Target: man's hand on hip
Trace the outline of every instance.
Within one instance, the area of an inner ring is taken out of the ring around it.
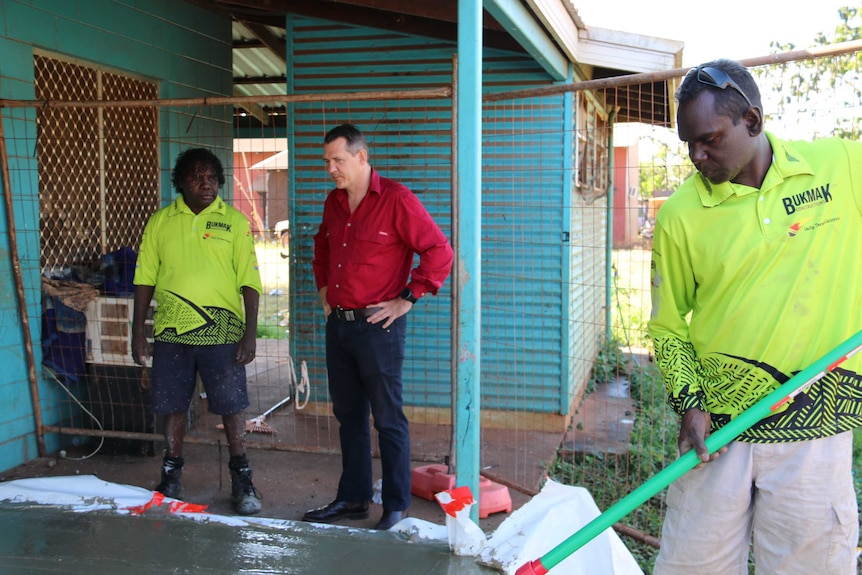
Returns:
[[[386,320],[381,327],[386,330],[397,318],[407,314],[413,306],[413,304],[399,296],[391,300],[373,304],[367,307],[377,307],[381,309],[366,318],[369,323],[377,323],[381,321]]]

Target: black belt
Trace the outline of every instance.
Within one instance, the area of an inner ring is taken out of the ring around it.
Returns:
[[[336,307],[333,312],[337,318],[343,321],[354,321],[367,318],[383,308],[378,307],[349,309],[347,309]]]

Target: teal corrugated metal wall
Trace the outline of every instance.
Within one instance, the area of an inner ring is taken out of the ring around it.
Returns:
[[[451,102],[447,100],[391,100],[383,101],[294,104],[287,117],[290,124],[292,226],[298,257],[293,261],[291,315],[296,337],[294,356],[299,360],[308,359],[313,381],[325,382],[324,322],[311,269],[314,236],[320,223],[323,201],[333,186],[322,164],[322,141],[327,130],[345,121],[359,125],[369,140],[371,164],[383,175],[401,182],[415,192],[446,234],[451,237],[451,151]],[[293,94],[340,91],[397,90],[435,87],[451,84],[452,46],[431,40],[301,18],[288,19],[289,91]],[[405,401],[419,405],[450,406],[450,329],[451,283],[447,282],[436,297],[425,297],[408,318],[408,360],[405,366]],[[323,400],[324,385],[314,390],[318,400]]]
[[[571,387],[563,379],[563,362],[569,361],[560,327],[566,283],[562,277],[563,231],[569,231],[569,222],[563,221],[564,179],[572,176],[563,169],[563,95],[485,106],[482,254],[482,401],[483,408],[560,413]],[[291,270],[291,317],[297,337],[293,354],[298,360],[308,360],[313,381],[325,382],[324,322],[311,272],[312,238],[319,225],[324,198],[332,186],[322,164],[322,138],[328,129],[346,121],[357,124],[369,138],[372,165],[380,172],[411,187],[450,238],[451,101],[404,101],[301,103],[290,106],[288,116],[291,151],[291,215],[297,256]],[[397,90],[450,85],[454,44],[377,30],[297,17],[288,17],[288,92],[296,94],[330,91]],[[409,316],[408,355],[405,367],[405,402],[416,406],[449,407],[451,403],[450,325],[451,285],[449,281],[437,297],[425,297]],[[485,49],[483,81],[488,92],[550,84],[545,72],[528,57]],[[324,400],[325,385],[315,387],[316,400]]]
[[[187,3],[158,0],[147,2],[125,2],[117,0],[41,0],[37,2],[0,0],[0,98],[25,100],[34,99],[34,48],[45,54],[79,59],[85,65],[108,68],[158,81],[162,97],[169,98],[232,94],[231,20]],[[35,109],[29,108],[4,108],[2,118],[7,141],[18,244],[36,363],[41,366],[40,333],[39,206],[33,145],[36,140]],[[0,326],[0,360],[5,367],[0,378],[0,401],[5,407],[0,423],[0,471],[37,457],[33,411],[14,283],[8,256],[0,259]],[[200,110],[190,131],[194,112],[166,112],[160,115],[162,193],[165,200],[174,198],[169,182],[170,168],[180,150],[204,142],[227,162],[232,151],[232,109],[227,108]],[[58,423],[57,398],[61,392],[54,381],[39,381],[43,423],[50,425]],[[4,209],[0,204],[0,249],[9,254],[8,231]],[[58,437],[46,436],[48,451],[56,450]]]
[[[559,410],[564,357],[560,331],[563,291],[566,287],[562,277],[563,221],[564,172],[561,152],[564,135],[561,124],[563,95],[500,103],[494,107],[486,106],[484,136],[482,259],[483,286],[482,347],[483,406],[487,408],[555,412]]]
[[[39,455],[35,441],[32,403],[26,365],[19,307],[13,277],[12,263],[5,202],[0,202],[0,250],[8,256],[0,258],[0,325],[5,326],[0,335],[0,359],[4,368],[0,377],[0,401],[5,407],[0,423],[0,468],[5,469]],[[15,225],[19,230],[17,240],[22,266],[22,276],[29,293],[34,293],[34,287],[40,284],[38,264],[39,242],[38,231],[38,212],[34,213],[28,201],[38,196],[37,184],[28,176],[35,172],[35,159],[23,136],[35,133],[35,109],[13,115],[4,113],[2,117],[14,200]],[[0,96],[13,98],[31,96],[34,74],[31,49],[7,38],[0,38]],[[38,319],[41,309],[39,300],[34,296],[26,301],[26,312],[32,318]],[[39,321],[30,321],[30,336],[33,341],[39,341]]]

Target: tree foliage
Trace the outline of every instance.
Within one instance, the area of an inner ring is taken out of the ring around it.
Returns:
[[[669,143],[667,139],[657,138],[648,138],[650,147],[655,150],[648,162],[639,162],[640,195],[643,199],[663,195],[656,192],[663,192],[677,189],[690,174],[694,168],[684,160],[687,154],[683,145],[676,138]]]
[[[765,107],[767,92],[771,92],[776,101],[775,111],[766,110],[768,119],[784,117],[796,117],[804,120],[806,114],[814,119],[810,137],[832,135],[854,140],[862,140],[862,120],[858,110],[862,102],[862,51],[836,56],[826,56],[756,69],[763,92]],[[839,23],[832,34],[817,33],[813,41],[813,46],[825,46],[859,39],[862,35],[862,2],[855,6],[845,6],[837,10]],[[773,53],[798,50],[792,43],[783,44],[773,40],[771,46]]]
[[[804,60],[751,68],[761,90],[768,130],[779,125],[775,130],[781,137],[792,139],[812,139],[824,136],[833,136],[862,141],[862,51],[835,56],[824,55]],[[642,151],[647,153],[648,160],[639,162],[640,194],[642,198],[649,198],[677,188],[695,170],[687,159],[687,149],[669,133],[662,136],[642,137]],[[837,24],[831,33],[812,32],[813,40],[807,47],[816,46],[825,47],[862,38],[862,0],[856,0],[857,5],[841,7],[837,11]],[[801,49],[793,44],[774,40],[769,44],[773,53],[793,51]]]

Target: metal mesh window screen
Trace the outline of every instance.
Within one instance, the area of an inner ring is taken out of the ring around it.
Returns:
[[[104,250],[109,253],[126,245],[137,249],[146,220],[159,206],[159,178],[157,114],[158,108],[153,106],[134,108],[104,108],[104,192],[105,220],[108,224],[104,229]],[[103,76],[103,98],[109,100],[121,100],[156,99],[158,87],[154,84],[106,72]]]
[[[39,170],[41,251],[40,265],[45,267],[95,264],[102,255],[124,246],[137,247],[146,219],[159,205],[158,186],[159,179],[157,107],[125,108],[55,108],[47,107],[37,111],[38,134],[36,146]],[[34,57],[36,99],[41,100],[140,100],[157,98],[157,88],[155,84],[40,55]]]
[[[577,176],[577,185],[585,197],[600,196],[607,192],[607,183],[608,150],[606,142],[608,131],[608,121],[602,117],[594,104],[586,96],[582,95],[578,98],[577,125],[578,151],[579,161]]]
[[[98,112],[95,108],[44,108],[37,111],[37,146],[40,202],[41,266],[65,266],[76,260],[95,257],[100,252],[99,239],[94,233],[100,226],[97,124]],[[36,55],[35,60],[35,97],[40,100],[96,99],[98,90],[97,72],[93,69]]]

